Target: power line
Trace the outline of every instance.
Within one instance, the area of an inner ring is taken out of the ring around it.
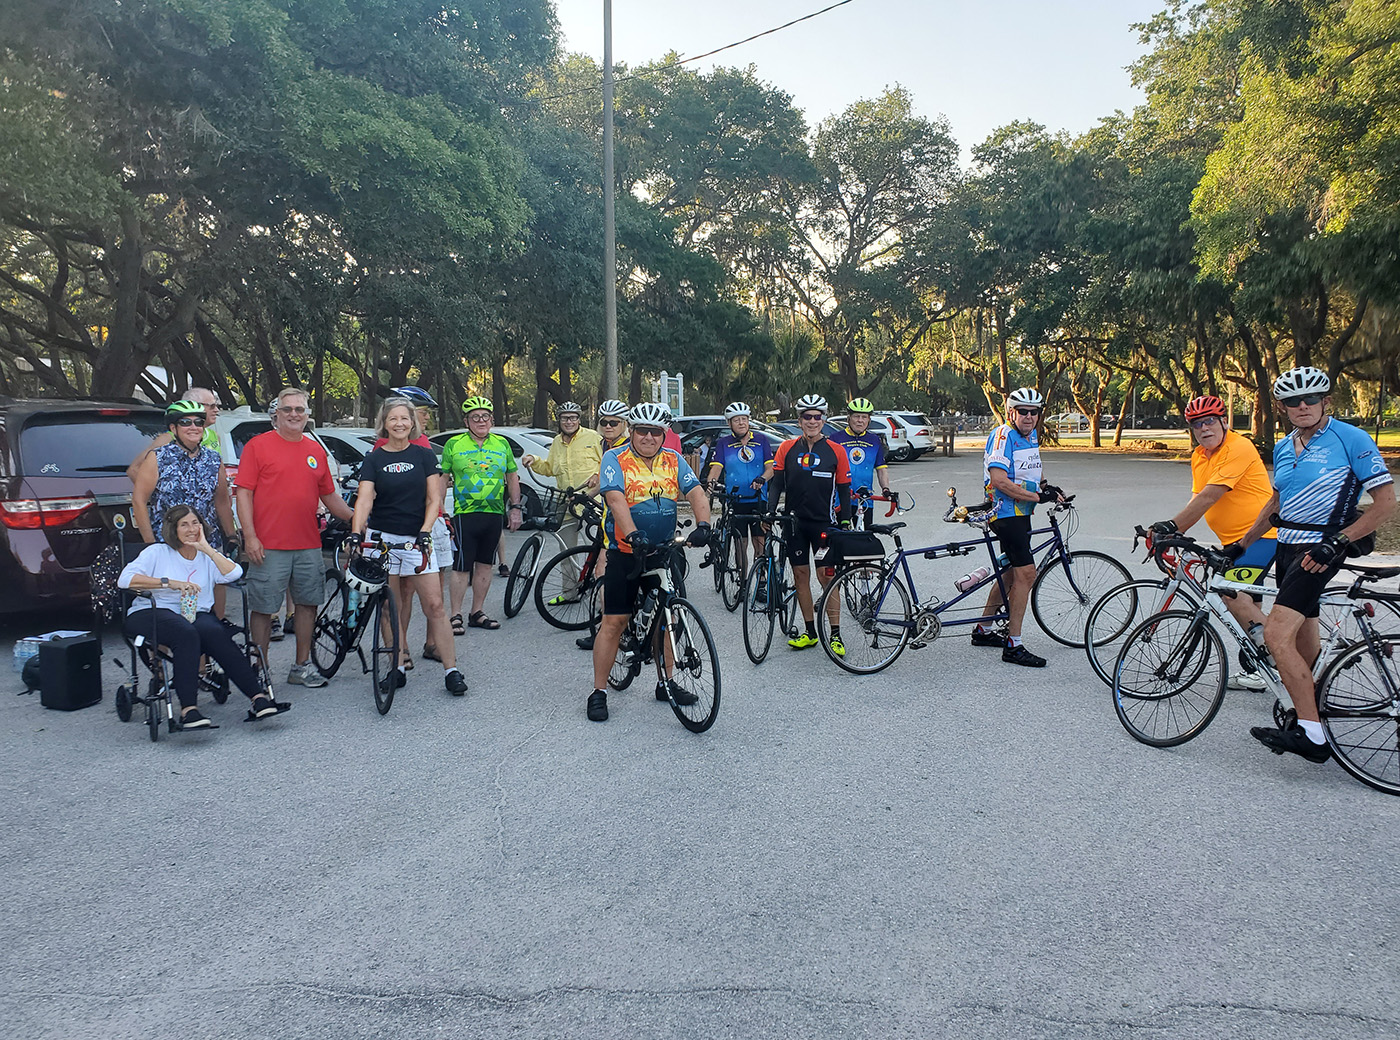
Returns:
[[[826,7],[739,40],[703,53],[683,58],[663,66],[659,66],[616,78],[615,82],[621,82],[635,78],[640,78],[675,69],[689,63],[695,62],[738,47],[766,36],[774,34],[806,21],[816,18],[835,9],[853,2],[853,0],[838,0]],[[590,93],[601,89],[601,82],[593,87],[580,88],[532,100],[542,102],[565,98],[584,93]]]

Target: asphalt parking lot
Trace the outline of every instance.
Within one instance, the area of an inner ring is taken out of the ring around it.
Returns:
[[[643,679],[611,699],[608,724],[584,720],[590,659],[528,609],[497,632],[469,631],[457,644],[471,688],[463,700],[445,694],[437,665],[420,663],[387,717],[375,713],[368,680],[350,663],[325,690],[279,689],[295,708],[272,722],[245,725],[240,700],[205,708],[221,729],[148,741],[144,726],[116,720],[109,651],[103,704],[71,714],[44,711],[33,697],[0,697],[1,850],[12,893],[0,910],[0,1018],[10,1038],[697,1037],[1167,1037],[1388,1038],[1400,1034],[1396,992],[1400,910],[1389,887],[1400,855],[1400,802],[1358,784],[1338,767],[1270,756],[1247,733],[1269,714],[1262,694],[1232,692],[1208,732],[1176,750],[1150,750],[1127,737],[1080,651],[1055,645],[1027,620],[1027,644],[1050,659],[1043,673],[1014,669],[958,631],[869,678],[839,673],[818,649],[796,654],[779,645],[760,668],[745,658],[739,624],[702,580],[691,585],[720,646],[724,687],[719,722],[700,737],[684,731]],[[1046,476],[1079,496],[1077,547],[1107,550],[1146,576],[1131,552],[1131,525],[1170,515],[1190,493],[1186,465],[1126,456],[1047,452]],[[909,539],[946,539],[943,492],[950,483],[979,499],[980,454],[895,466],[895,487],[917,497]],[[916,573],[932,593],[975,565],[937,562]],[[276,678],[292,663],[291,639],[273,646]],[[25,631],[11,623],[0,651]]]

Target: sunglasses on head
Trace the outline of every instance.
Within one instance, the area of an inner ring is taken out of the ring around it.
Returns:
[[[825,418],[822,413],[807,413],[801,415],[800,418],[803,421],[819,421]]]
[[[1019,407],[1015,409],[1018,416],[1038,416],[1041,410],[1038,408],[1021,408]]]
[[[207,421],[201,417],[184,417],[176,420],[178,426],[184,427],[195,426],[204,427]]]
[[[1280,401],[1285,408],[1293,408],[1305,406],[1314,406],[1322,402],[1325,395],[1321,394],[1311,394],[1295,397],[1287,398]]]

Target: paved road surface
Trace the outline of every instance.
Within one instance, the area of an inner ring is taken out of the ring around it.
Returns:
[[[72,715],[45,712],[31,698],[0,699],[3,861],[10,894],[0,911],[0,1016],[7,1038],[675,1037],[1168,1037],[1394,1038],[1399,1031],[1395,863],[1400,860],[1400,802],[1358,785],[1337,768],[1267,755],[1246,733],[1268,713],[1260,694],[1233,693],[1208,733],[1178,750],[1154,751],[1127,738],[1081,655],[1027,629],[1028,642],[1051,660],[1043,674],[1018,671],[955,636],[905,656],[884,675],[857,680],[834,669],[818,649],[796,655],[781,647],[758,669],[744,658],[738,622],[707,589],[696,596],[722,645],[725,701],[717,727],[699,738],[684,731],[644,683],[614,696],[607,725],[586,722],[587,657],[533,615],[459,639],[472,690],[457,701],[422,664],[387,718],[375,714],[366,680],[346,672],[324,691],[284,688],[296,709],[258,728],[238,721],[241,705],[208,708],[222,729],[149,742],[142,726],[117,722],[110,702]],[[1129,524],[1171,514],[1190,479],[1183,464],[1071,453],[1047,458],[1050,477],[1079,493],[1084,523],[1075,543],[1129,557]],[[941,491],[951,480],[974,496],[980,461],[967,455],[895,467],[896,487],[919,495],[914,531],[943,536]],[[925,564],[931,588],[963,572],[952,564]],[[290,662],[291,640],[275,646],[280,674]]]

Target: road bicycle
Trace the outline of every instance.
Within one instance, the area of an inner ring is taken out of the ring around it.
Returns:
[[[717,501],[720,506],[720,515],[714,526],[706,565],[711,568],[715,589],[720,595],[726,609],[732,612],[739,608],[748,564],[749,524],[760,518],[767,505],[751,495],[745,499],[736,493],[720,490],[711,493],[712,503]]]
[[[371,674],[376,707],[381,715],[388,713],[403,675],[398,669],[400,648],[397,605],[388,585],[387,561],[392,550],[418,551],[422,558],[414,573],[421,573],[428,566],[428,550],[414,541],[392,542],[381,537],[358,542],[358,551],[347,561],[346,571],[328,570],[325,576],[325,599],[313,626],[312,661],[323,676],[333,678],[352,649],[359,659],[363,674]],[[372,633],[368,660],[360,644],[367,630]]]
[[[590,543],[567,549],[556,554],[541,567],[534,585],[534,596],[536,607],[542,618],[552,626],[568,631],[577,631],[596,626],[601,613],[602,577],[600,570],[604,551],[604,536],[600,525],[593,529]]]
[[[541,561],[548,561],[572,548],[559,533],[562,527],[577,520],[579,533],[590,543],[595,539],[598,527],[602,522],[602,510],[595,497],[582,489],[567,488],[563,492],[548,488],[539,498],[540,508],[525,519],[522,526],[532,531],[516,554],[504,592],[503,610],[508,619],[516,616],[528,600],[535,581],[542,569]]]
[[[658,684],[664,683],[668,700],[679,722],[692,733],[706,732],[716,721],[721,701],[721,676],[715,643],[704,620],[695,607],[678,593],[676,582],[676,556],[684,554],[685,536],[681,534],[658,546],[650,543],[636,530],[629,539],[635,558],[629,562],[642,578],[634,608],[620,638],[617,654],[608,678],[608,687],[619,692],[628,688],[647,662],[655,663]]]
[[[871,531],[894,538],[896,550],[878,563],[864,563],[843,567],[824,591],[816,612],[819,639],[831,660],[843,669],[858,674],[873,674],[891,665],[907,647],[924,648],[947,628],[977,624],[990,625],[1009,621],[1007,563],[989,526],[994,518],[990,501],[971,508],[958,505],[955,488],[947,489],[951,504],[943,519],[950,523],[964,523],[979,530],[981,537],[906,550],[898,532],[905,524],[877,525]],[[1123,564],[1108,554],[1091,550],[1071,550],[1068,545],[1078,523],[1072,496],[1067,496],[1046,511],[1047,526],[1031,530],[1037,574],[1030,596],[1030,609],[1039,627],[1054,640],[1070,647],[1082,647],[1086,614],[1108,589],[1131,577]],[[985,575],[960,587],[957,595],[948,600],[924,601],[919,594],[908,560],[917,557],[934,560],[968,555],[984,547],[990,564]],[[826,606],[836,596],[844,653],[836,653],[831,644],[832,622]],[[1001,593],[1001,607],[989,615],[977,599],[994,581]],[[944,618],[960,611],[969,615]]]
[[[760,518],[767,524],[764,551],[754,561],[745,580],[741,597],[741,616],[746,654],[755,665],[765,661],[776,628],[780,628],[786,638],[796,638],[798,606],[789,563],[785,549],[788,537],[786,516],[768,512]]]

